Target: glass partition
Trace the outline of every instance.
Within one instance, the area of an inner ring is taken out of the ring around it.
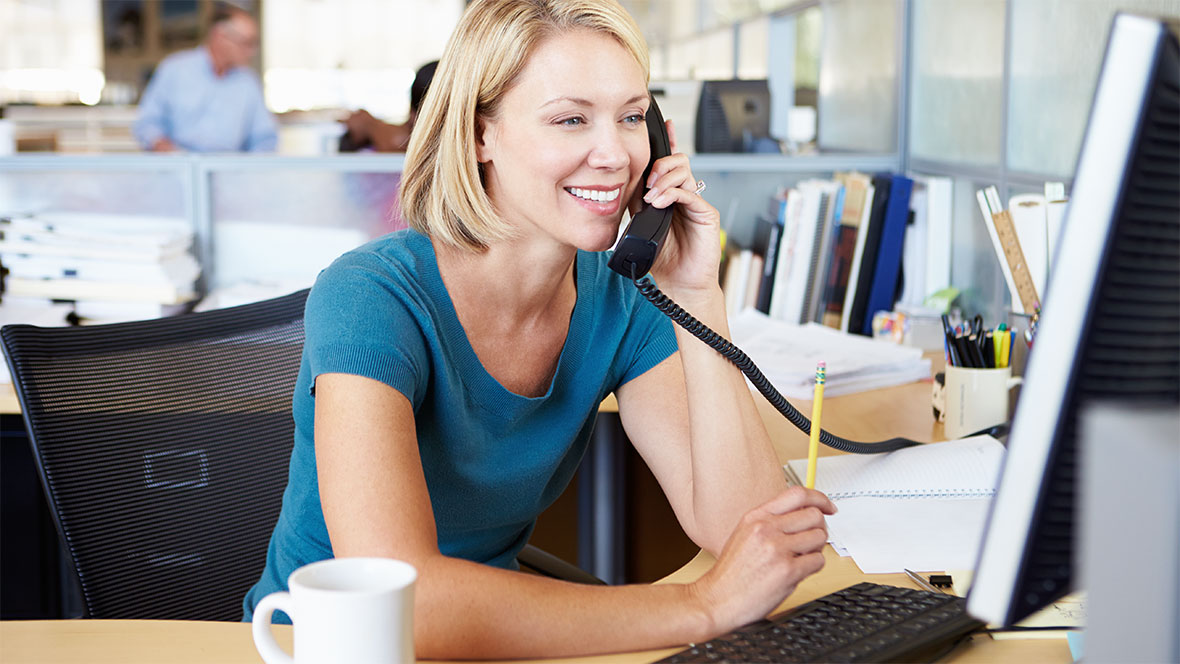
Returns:
[[[202,180],[207,183],[213,288],[232,288],[245,283],[275,284],[288,288],[310,286],[319,272],[341,254],[373,238],[404,227],[396,202],[402,162],[401,156],[342,156],[322,159],[221,159],[204,162]]]
[[[1000,162],[1005,4],[1003,0],[960,0],[951,4],[934,0],[917,0],[913,16],[915,26],[912,44],[913,71],[909,125],[910,149],[914,157],[947,162],[995,166]]]
[[[1073,0],[1041,0],[1037,2],[1016,2],[1012,5],[1010,70],[1009,127],[1007,142],[1009,168],[1015,171],[1044,174],[1067,178],[1072,177],[1112,19],[1117,10],[1159,16],[1180,17],[1180,0],[1108,0],[1104,2],[1086,2],[1086,11],[1078,11]]]
[[[898,26],[899,4],[893,1],[861,2],[850,0],[828,0],[823,3],[823,41],[819,81],[818,110],[818,143],[821,150],[847,150],[865,153],[897,151],[898,99]]]
[[[100,157],[67,157],[47,155],[40,157],[0,160],[0,213],[84,212],[182,218],[190,219],[190,167],[184,158]]]

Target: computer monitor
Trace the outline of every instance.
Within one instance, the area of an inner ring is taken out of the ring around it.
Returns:
[[[695,127],[695,149],[699,153],[779,152],[777,144],[770,136],[771,97],[767,80],[733,80],[702,81]]]
[[[986,528],[967,605],[969,614],[993,624],[1009,626],[1074,589],[1075,517],[1078,500],[1079,455],[1077,445],[1079,412],[1108,401],[1174,404],[1180,402],[1180,55],[1175,27],[1158,20],[1119,13],[1113,23],[1074,179],[1071,197],[1021,395],[1007,443],[1008,449]],[[1124,525],[1108,535],[1136,548],[1155,529],[1176,531],[1176,524],[1134,524],[1130,513]],[[1136,570],[1126,569],[1127,583],[1150,585]]]

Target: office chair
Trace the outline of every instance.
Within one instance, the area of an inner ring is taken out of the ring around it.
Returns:
[[[126,323],[80,327],[41,328],[29,325],[5,325],[0,333],[38,469],[65,550],[79,581],[86,618],[240,620],[242,598],[262,572],[269,538],[279,512],[293,438],[291,399],[302,351],[305,290],[279,298],[221,310]]]
[[[240,620],[242,598],[262,572],[269,538],[280,509],[293,437],[291,398],[302,352],[305,290],[275,299],[232,308],[136,322],[84,327],[41,328],[29,325],[6,325],[0,332],[36,462],[54,519],[82,591],[86,618]],[[518,556],[521,566],[547,576],[586,583],[603,583],[594,576],[530,545]]]

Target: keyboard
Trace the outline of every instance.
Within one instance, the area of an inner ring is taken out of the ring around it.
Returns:
[[[963,637],[985,624],[965,614],[966,599],[946,594],[864,582],[827,595],[768,619],[752,623],[729,633],[691,647],[659,661],[663,663],[718,662],[861,662],[930,660],[949,652]]]

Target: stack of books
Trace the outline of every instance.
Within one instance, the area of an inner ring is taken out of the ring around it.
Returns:
[[[854,172],[835,173],[831,179],[805,179],[775,195],[771,213],[758,221],[746,244],[727,247],[723,284],[731,319],[744,309],[753,308],[777,320],[794,324],[817,323],[845,332],[871,336],[873,314],[892,310],[899,301],[919,305],[928,294],[949,284],[951,180],[944,178],[910,178],[900,174],[883,173],[872,176]]]
[[[79,213],[44,213],[32,215],[12,215],[0,219],[0,265],[4,267],[3,306],[30,306],[72,303],[72,318],[82,322],[111,322],[152,318],[183,312],[197,296],[197,280],[202,269],[192,252],[194,233],[186,220],[175,218]]]

